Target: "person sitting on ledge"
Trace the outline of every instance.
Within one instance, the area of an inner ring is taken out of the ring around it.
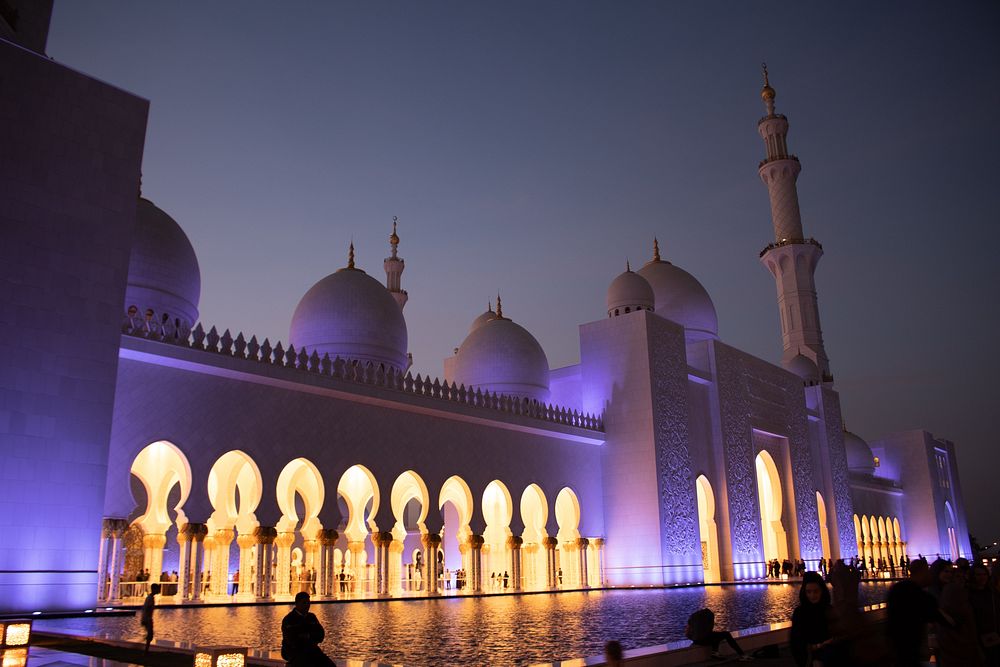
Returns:
[[[735,640],[729,631],[714,631],[714,613],[706,608],[694,612],[688,619],[685,635],[694,645],[711,647],[712,658],[722,658],[719,648],[722,641],[726,642],[736,653],[740,661],[748,661],[752,659],[747,656]]]
[[[285,616],[281,623],[282,635],[281,655],[290,667],[332,667],[336,664],[318,647],[325,637],[325,632],[314,613],[309,612],[310,602],[309,593],[302,591],[296,594],[294,609]]]

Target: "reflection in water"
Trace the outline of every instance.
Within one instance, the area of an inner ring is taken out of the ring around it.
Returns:
[[[749,584],[724,587],[698,587],[663,590],[628,590],[427,600],[398,600],[336,604],[313,604],[313,609],[328,632],[323,648],[335,659],[353,658],[410,665],[520,665],[598,655],[608,639],[619,639],[626,649],[654,645],[682,639],[686,620],[693,611],[707,606],[715,611],[718,628],[739,629],[788,620],[797,602],[798,586]],[[276,651],[280,644],[280,621],[290,606],[243,606],[157,610],[157,638],[206,645],[232,645]],[[37,629],[70,630],[85,634],[107,633],[112,637],[138,640],[141,635],[137,617],[82,618],[36,621]],[[862,604],[884,601],[887,584],[867,583],[862,586]]]

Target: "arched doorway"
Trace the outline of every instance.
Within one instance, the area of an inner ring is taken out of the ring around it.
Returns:
[[[816,493],[821,543],[822,557],[828,561],[832,558],[832,552],[827,510],[825,501],[821,493],[818,490]]]
[[[953,560],[961,556],[958,538],[956,517],[950,501],[945,501],[945,513],[947,536],[950,558]]]
[[[718,530],[715,518],[715,502],[713,488],[705,475],[700,475],[696,481],[696,487],[701,547],[703,561],[704,581],[708,583],[715,583],[721,581],[721,566],[719,552]]]
[[[555,508],[558,531],[557,535],[558,545],[556,556],[556,583],[558,587],[574,588],[587,584],[581,578],[578,541],[580,537],[579,528],[581,513],[579,500],[575,492],[570,487],[564,487],[558,494],[555,501]]]
[[[523,492],[520,499],[520,512],[524,530],[522,535],[523,543],[521,548],[522,556],[522,586],[524,590],[541,590],[547,586],[547,572],[546,567],[547,557],[544,541],[548,537],[545,526],[548,520],[548,509],[546,497],[540,486],[531,483]]]
[[[507,540],[511,535],[509,526],[513,511],[513,503],[508,489],[500,480],[494,480],[487,485],[482,497],[482,510],[486,525],[483,536],[484,542],[482,553],[482,581],[484,592],[502,592],[502,577],[505,571],[509,574],[511,562]]]
[[[277,502],[282,513],[276,527],[278,534],[276,541],[278,552],[276,572],[277,579],[276,586],[278,599],[285,599],[302,590],[311,591],[318,579],[319,561],[319,532],[324,528],[318,517],[325,499],[325,485],[318,469],[309,459],[299,458],[288,463],[279,475],[276,487]],[[303,558],[296,565],[291,557],[291,547],[298,541],[304,552]],[[297,540],[296,531],[297,527],[299,535]]]
[[[252,458],[241,450],[232,450],[222,455],[211,468],[208,480],[208,496],[214,510],[207,523],[209,534],[205,541],[206,563],[208,567],[210,596],[216,600],[229,598],[230,554],[234,527],[237,535],[251,538],[259,524],[254,513],[260,502],[263,490],[261,473]],[[241,561],[245,558],[241,550]]]
[[[180,528],[188,522],[182,508],[190,493],[192,482],[192,475],[189,463],[179,448],[167,441],[158,441],[148,445],[139,452],[133,461],[130,472],[142,485],[145,491],[146,503],[144,512],[132,522],[132,526],[142,531],[142,561],[141,568],[148,571],[152,582],[160,581],[161,574],[164,570],[163,558],[168,532],[172,527]],[[134,580],[139,568],[137,564],[134,572],[125,572],[126,579]]]
[[[443,523],[441,534],[444,557],[444,568],[448,571],[445,583],[446,589],[451,588],[453,581],[456,587],[464,582],[457,577],[458,570],[464,570],[466,576],[471,576],[471,553],[468,543],[471,532],[469,524],[472,517],[474,501],[468,484],[460,476],[451,476],[442,486],[439,496],[438,506],[442,513]],[[460,590],[464,592],[469,589],[465,587]]]
[[[398,594],[404,589],[404,581],[410,590],[424,590],[426,586],[426,578],[433,576],[433,569],[422,555],[421,536],[427,532],[425,521],[429,507],[429,494],[423,479],[411,470],[403,473],[395,480],[391,492],[391,508],[396,521],[392,529],[393,540],[390,546],[389,578],[390,592]],[[410,547],[411,561],[404,568],[403,555],[406,546]],[[407,537],[416,537],[416,543],[412,538],[407,545]],[[412,516],[415,509],[417,516]]]
[[[781,481],[774,460],[767,451],[761,451],[757,456],[755,461],[765,561],[775,559],[781,561],[789,557],[786,531],[782,521],[783,501]]]
[[[344,532],[348,545],[348,552],[345,557],[346,594],[364,594],[370,587],[366,541],[370,533],[378,529],[372,517],[377,513],[380,502],[378,484],[370,470],[361,465],[355,464],[345,471],[338,482],[337,491],[339,497],[343,499],[347,514],[347,522]]]

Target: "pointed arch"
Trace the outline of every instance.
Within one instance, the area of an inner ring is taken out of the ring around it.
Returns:
[[[817,505],[820,533],[822,557],[828,560],[832,557],[832,551],[827,509],[824,497],[819,491],[816,491]]]
[[[482,496],[481,507],[486,526],[484,531],[483,564],[483,581],[487,583],[486,573],[495,573],[499,575],[510,570],[507,539],[511,536],[510,523],[513,513],[513,501],[507,486],[499,480],[493,480],[486,487]]]
[[[715,583],[721,580],[721,569],[718,530],[715,518],[716,508],[714,493],[711,483],[705,475],[700,475],[696,480],[696,490],[699,515],[699,528],[703,562],[704,578],[705,583]]]
[[[549,514],[546,496],[539,485],[534,483],[527,486],[521,494],[519,508],[524,530],[522,537],[522,563],[523,587],[528,590],[539,590],[547,585],[547,552],[543,544],[547,537],[546,526]]]
[[[169,441],[161,440],[147,445],[136,456],[129,471],[142,483],[146,493],[146,509],[133,523],[139,525],[146,534],[163,534],[173,523],[168,512],[172,508],[176,515],[176,524],[181,527],[188,522],[182,508],[190,493],[192,485],[192,476],[190,464],[181,450]],[[179,500],[173,508],[168,507],[170,493],[175,486],[179,486]]]
[[[755,463],[757,478],[757,486],[763,537],[764,556],[766,560],[776,559],[781,560],[789,557],[786,531],[782,517],[783,513],[783,495],[781,481],[776,464],[770,454],[765,450],[761,450],[756,457]]]
[[[377,515],[380,503],[379,487],[375,478],[369,469],[362,465],[356,464],[350,467],[343,473],[338,482],[337,491],[338,495],[343,498],[348,510],[347,524],[344,533],[349,542],[364,542],[370,532],[378,530],[373,517]]]
[[[209,520],[210,530],[218,530],[235,527],[242,534],[252,532],[257,523],[254,513],[258,506],[263,492],[262,476],[256,463],[249,455],[240,450],[232,450],[219,457],[210,470],[207,484],[209,499],[214,510]]]
[[[440,490],[438,498],[438,507],[442,514],[443,524],[441,532],[445,566],[450,570],[464,569],[469,572],[470,567],[467,543],[469,537],[472,533],[469,525],[474,512],[474,500],[470,487],[461,476],[455,475],[446,480]]]

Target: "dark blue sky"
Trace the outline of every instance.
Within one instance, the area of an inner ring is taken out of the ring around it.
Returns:
[[[779,359],[780,339],[773,281],[756,257],[772,236],[767,194],[755,171],[764,149],[754,126],[761,115],[759,62],[768,60],[779,110],[791,120],[790,149],[803,160],[799,188],[805,231],[826,247],[817,278],[826,341],[849,428],[870,440],[893,430],[921,427],[957,442],[972,531],[984,541],[1000,539],[996,497],[1000,363],[997,359],[1000,196],[1000,6],[996,3],[832,3],[826,6],[763,3],[485,3],[57,2],[47,51],[54,59],[152,100],[144,163],[143,192],[180,222],[194,243],[201,265],[203,322],[285,341],[292,310],[312,283],[346,263],[346,247],[353,236],[360,267],[381,278],[392,215],[399,215],[409,333],[416,370],[440,376],[442,361],[499,288],[507,314],[537,335],[554,367],[578,362],[577,325],[603,317],[605,289],[629,257],[635,266],[648,259],[654,233],[668,259],[697,275],[715,300],[723,340],[766,359]]]

